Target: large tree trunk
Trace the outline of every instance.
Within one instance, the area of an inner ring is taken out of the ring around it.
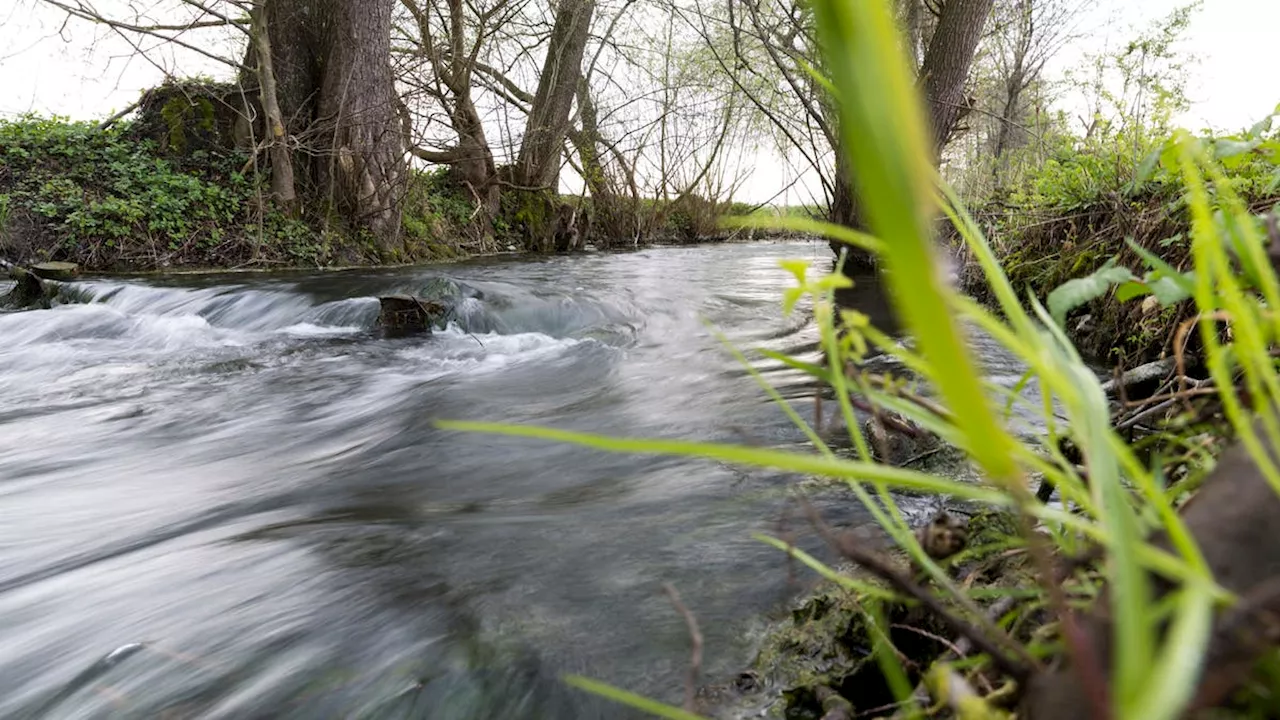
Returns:
[[[563,145],[569,126],[569,117],[581,73],[581,65],[596,0],[560,0],[539,84],[529,115],[514,174],[517,183],[526,187],[556,189]]]
[[[936,162],[952,137],[959,121],[968,113],[970,107],[963,91],[975,53],[994,0],[945,0],[935,28],[929,36],[928,45],[920,70],[920,78],[930,117]],[[855,196],[852,191],[852,174],[857,170],[847,166],[845,149],[838,147],[837,170],[830,213],[830,220],[857,229],[861,225]],[[860,251],[851,251],[845,266],[846,274],[863,270],[874,263],[868,254]],[[831,242],[832,250],[838,255],[844,244]]]
[[[396,92],[390,64],[390,40],[393,0],[328,0],[329,37],[318,106],[321,144],[327,152],[327,161],[320,166],[319,179],[335,210],[358,227],[370,230],[386,250],[399,243],[401,224],[400,204],[406,177],[406,152],[396,113]]]
[[[838,141],[835,167],[828,207],[828,220],[832,223],[855,229],[862,229],[862,220],[858,212],[857,196],[853,180],[853,171],[842,141]],[[871,270],[875,265],[874,258],[870,253],[842,242],[832,240],[828,243],[837,259],[843,250],[848,253],[842,270],[847,276]]]
[[[920,71],[921,79],[929,110],[935,150],[940,154],[950,139],[958,123],[970,109],[964,90],[971,64],[994,0],[946,0],[942,6],[937,25],[931,39]]]
[[[279,115],[300,150],[292,158],[295,175],[304,179],[299,195],[318,212],[333,211],[354,230],[367,230],[377,239],[382,251],[393,251],[400,241],[400,206],[407,169],[405,143],[397,116],[395,88],[390,63],[390,37],[393,0],[268,0],[265,13]],[[257,50],[251,47],[246,65],[254,68]]]

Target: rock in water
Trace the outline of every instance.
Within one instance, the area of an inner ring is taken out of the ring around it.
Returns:
[[[50,306],[50,293],[46,292],[46,287],[37,275],[25,269],[15,266],[9,266],[9,276],[17,282],[14,288],[0,298],[0,306],[9,309],[23,309],[39,307],[46,308]]]
[[[447,309],[440,303],[408,295],[396,295],[379,297],[380,306],[379,325],[387,332],[397,334],[430,333],[433,326],[438,324],[447,315]]]
[[[32,274],[44,279],[55,280],[59,280],[63,281],[72,279],[79,274],[79,267],[76,263],[56,261],[51,261],[34,265],[29,268]]]

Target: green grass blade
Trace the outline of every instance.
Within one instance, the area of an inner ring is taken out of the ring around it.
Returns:
[[[708,720],[703,717],[674,706],[667,705],[605,683],[579,675],[573,674],[562,677],[567,684],[639,710],[670,720]]]
[[[857,593],[862,596],[887,600],[901,600],[902,598],[886,588],[845,575],[841,574],[802,550],[780,539],[760,534],[752,534],[753,538],[788,553],[803,564],[812,569],[824,578]]]
[[[970,451],[996,482],[1011,482],[1018,473],[1008,451],[1012,441],[997,420],[980,383],[977,369],[951,312],[931,230],[936,207],[931,152],[919,95],[904,55],[890,10],[884,0],[817,0],[813,3],[828,69],[842,97],[841,124],[868,223],[876,237],[893,239],[886,243],[884,257],[896,307],[930,363],[931,376],[947,404],[971,438]]]
[[[1122,717],[1146,720],[1173,720],[1182,716],[1187,705],[1193,698],[1212,629],[1214,597],[1209,587],[1202,583],[1188,583],[1181,591],[1172,626],[1164,643],[1163,651],[1151,669],[1146,691]]]
[[[860,482],[879,482],[891,487],[927,493],[950,494],[959,498],[1005,506],[1010,501],[1003,493],[918,472],[874,463],[726,444],[673,440],[620,438],[545,427],[470,421],[436,421],[439,429],[484,433],[567,442],[615,452],[695,457],[798,473],[806,473]]]

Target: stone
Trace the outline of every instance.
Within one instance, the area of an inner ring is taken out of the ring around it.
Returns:
[[[380,309],[378,323],[385,331],[394,334],[405,334],[430,333],[437,320],[446,315],[446,309],[438,303],[409,295],[395,295],[379,297]]]
[[[31,273],[43,279],[64,281],[74,279],[79,273],[79,267],[76,263],[57,261],[51,261],[32,265],[30,268]]]
[[[9,277],[16,281],[16,285],[6,294],[0,297],[0,307],[11,309],[46,308],[50,307],[50,293],[41,279],[30,271],[17,266],[9,266]]]

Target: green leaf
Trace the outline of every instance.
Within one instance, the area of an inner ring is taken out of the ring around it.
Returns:
[[[1255,139],[1246,141],[1227,138],[1220,138],[1214,141],[1213,146],[1215,158],[1221,160],[1234,157],[1251,151],[1258,147],[1260,141]]]
[[[1062,327],[1065,323],[1065,317],[1072,310],[1085,304],[1107,292],[1113,285],[1133,280],[1134,276],[1126,267],[1114,265],[1113,259],[1088,276],[1067,281],[1049,293],[1047,300],[1048,308],[1054,320]]]
[[[1145,156],[1143,160],[1135,171],[1134,183],[1135,187],[1140,186],[1149,181],[1161,158],[1162,148],[1157,148]]]
[[[1248,136],[1252,138],[1258,138],[1271,129],[1273,121],[1274,115],[1269,115],[1253,125],[1248,132]]]
[[[1116,296],[1117,300],[1123,303],[1140,296],[1151,294],[1151,288],[1144,282],[1137,280],[1132,280],[1119,285],[1116,289]]]
[[[1148,285],[1152,294],[1162,306],[1169,306],[1187,299],[1193,295],[1188,286],[1194,285],[1194,277],[1190,274],[1176,274],[1174,278],[1159,272],[1159,277],[1153,280],[1149,280]]]
[[[1148,266],[1159,273],[1162,278],[1166,278],[1178,285],[1180,291],[1189,296],[1193,295],[1195,291],[1195,277],[1194,272],[1182,273],[1158,256],[1144,248],[1131,238],[1127,238],[1126,243]]]

